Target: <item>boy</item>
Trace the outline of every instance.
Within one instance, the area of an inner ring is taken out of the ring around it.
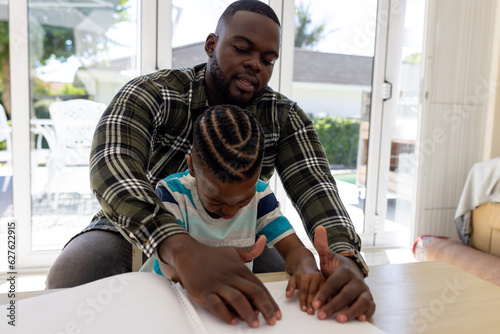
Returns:
[[[174,174],[160,181],[156,190],[158,195],[166,207],[195,240],[208,246],[230,246],[245,247],[254,245],[256,237],[265,238],[269,246],[274,246],[285,261],[286,270],[292,275],[286,290],[286,296],[291,297],[295,289],[299,289],[301,310],[313,315],[312,299],[325,279],[318,269],[313,255],[300,241],[289,222],[281,213],[278,202],[267,184],[259,180],[264,153],[264,134],[260,124],[251,113],[233,105],[219,105],[209,109],[197,119],[194,125],[194,137],[191,155],[186,156],[189,169],[183,173]],[[174,280],[179,280],[177,273],[170,265],[154,259],[154,271]],[[246,265],[252,269],[251,260]]]

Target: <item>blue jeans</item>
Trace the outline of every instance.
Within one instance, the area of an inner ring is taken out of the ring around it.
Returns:
[[[83,284],[103,278],[132,271],[132,246],[122,235],[118,233],[99,230],[93,230],[81,234],[70,241],[66,246],[50,268],[46,281],[46,289],[67,288]],[[266,247],[261,255],[254,260],[253,271],[257,273],[285,271],[284,261],[275,249]],[[147,259],[143,256],[143,263]]]

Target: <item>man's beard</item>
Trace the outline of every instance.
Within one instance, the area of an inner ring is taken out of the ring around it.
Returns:
[[[214,83],[215,87],[219,92],[219,93],[226,103],[230,104],[234,104],[244,108],[251,104],[255,99],[258,93],[254,93],[251,98],[247,100],[243,98],[237,96],[231,95],[230,90],[230,82],[224,74],[220,69],[216,55],[214,53],[212,60],[209,70],[210,75]]]

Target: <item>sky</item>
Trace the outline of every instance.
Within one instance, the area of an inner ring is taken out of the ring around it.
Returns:
[[[314,49],[321,52],[341,53],[365,56],[373,56],[374,52],[375,31],[377,26],[376,18],[377,0],[296,0],[296,6],[302,4],[309,7],[309,11],[313,20],[312,27],[324,23],[325,31],[324,36]],[[173,28],[174,30],[172,41],[173,47],[204,41],[207,35],[214,30],[219,16],[230,1],[226,0],[173,0],[173,17],[178,19]],[[135,54],[138,43],[136,22],[126,22],[119,25],[114,29],[108,32],[109,36],[123,46],[110,50],[109,55],[111,59],[129,54]],[[38,69],[37,73],[43,80],[52,81],[72,82],[75,72],[80,64],[76,59],[71,59],[66,63],[53,62],[42,69]],[[423,10],[421,4],[424,0],[407,0],[409,6],[414,6],[406,13],[413,13],[417,10]],[[413,19],[423,17],[420,15],[406,15],[406,25],[420,27],[422,23]],[[128,10],[132,17],[137,14],[137,4],[141,1],[131,0],[136,5]],[[193,27],[193,22],[197,23]]]
[[[374,30],[376,19],[376,10],[377,0],[296,0],[296,5],[302,4],[310,6],[309,11],[313,20],[312,25],[326,24],[325,37],[318,45],[315,50],[325,52],[346,53],[369,56],[373,55],[374,43]],[[179,7],[181,12],[179,20],[175,28],[172,43],[174,47],[193,43],[205,40],[208,33],[213,32],[220,14],[230,1],[224,0],[209,1],[201,0],[173,0],[173,4],[177,7],[173,12],[177,13]],[[193,21],[198,23],[195,30],[192,25]],[[356,44],[352,43],[356,39]]]
[[[325,23],[325,36],[318,44],[315,50],[322,52],[339,53],[343,53],[366,56],[373,56],[376,21],[377,0],[373,0],[311,0],[297,0],[296,5],[309,6],[309,12],[313,20],[312,25],[316,26],[322,23]]]

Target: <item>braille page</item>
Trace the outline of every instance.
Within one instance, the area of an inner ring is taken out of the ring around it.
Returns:
[[[16,327],[8,326],[6,321],[0,321],[0,333],[76,334],[125,333],[146,333],[150,334],[181,333],[193,333],[186,314],[169,281],[162,277],[153,273],[135,272],[110,277],[76,287],[16,301]],[[1,309],[5,309],[6,305],[0,305]]]
[[[319,320],[316,315],[312,316],[300,310],[298,292],[290,299],[285,298],[285,290],[287,285],[287,281],[263,283],[267,288],[279,306],[282,313],[282,319],[276,322],[275,326],[268,326],[265,321],[262,315],[259,316],[260,326],[255,329],[250,327],[245,323],[240,321],[235,325],[229,325],[213,315],[208,309],[201,305],[194,302],[192,302],[209,333],[240,334],[244,333],[265,334],[269,333],[304,334],[313,332],[316,333],[325,333],[360,334],[364,333],[379,334],[384,332],[369,322],[352,321],[347,323],[338,323],[333,317],[325,320]]]

